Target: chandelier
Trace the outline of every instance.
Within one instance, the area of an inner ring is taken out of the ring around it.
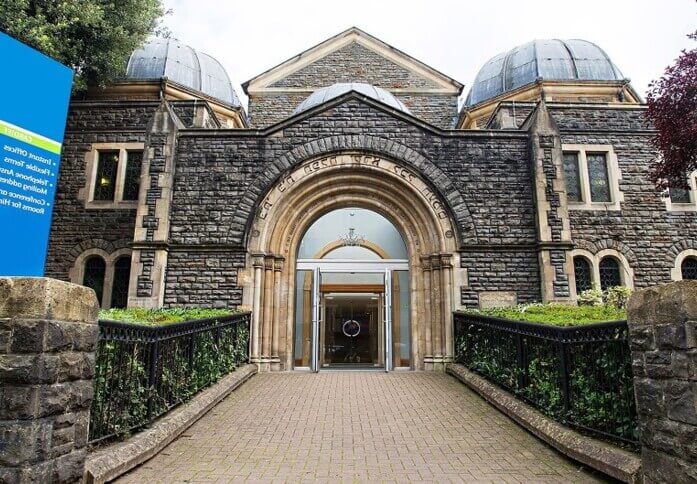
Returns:
[[[355,228],[350,226],[348,230],[348,234],[342,235],[339,238],[343,245],[344,246],[360,246],[364,241],[364,237],[361,235],[355,233]],[[354,217],[354,212],[350,212],[350,217]]]

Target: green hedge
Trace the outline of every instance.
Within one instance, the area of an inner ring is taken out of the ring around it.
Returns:
[[[160,309],[148,309],[140,308],[99,310],[99,319],[125,322],[149,325],[159,325],[219,317],[235,314],[236,311],[228,309],[192,308],[182,308]]]
[[[523,321],[560,326],[575,326],[607,321],[626,320],[626,310],[617,308],[606,304],[594,306],[590,305],[582,305],[546,304],[536,303],[506,308],[496,308],[480,310],[470,310],[466,311],[505,319]]]

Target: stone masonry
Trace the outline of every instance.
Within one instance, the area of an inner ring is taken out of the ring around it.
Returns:
[[[628,316],[637,408],[640,423],[642,452],[642,466],[646,482],[657,483],[697,482],[697,281],[681,281],[636,292],[631,296],[628,307]]]
[[[98,329],[96,325],[98,306],[94,291],[81,286],[44,278],[0,278],[0,483],[77,482],[82,478],[88,434],[89,411],[93,393],[94,357]]]

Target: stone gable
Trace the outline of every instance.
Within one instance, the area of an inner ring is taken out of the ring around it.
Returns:
[[[356,42],[352,42],[346,46],[331,53],[306,66],[269,86],[275,88],[309,88],[313,89],[330,85],[335,83],[358,82],[363,82],[387,89],[419,88],[432,89],[440,87],[430,80],[406,68],[399,65],[380,54]]]

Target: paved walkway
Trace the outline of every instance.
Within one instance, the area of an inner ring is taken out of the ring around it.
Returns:
[[[377,482],[596,482],[601,478],[562,456],[523,430],[453,378],[444,374],[425,372],[325,372],[319,374],[299,373],[266,373],[257,375],[234,392],[157,456],[117,481],[126,483],[159,482],[227,482],[231,481],[300,482],[372,481]]]

